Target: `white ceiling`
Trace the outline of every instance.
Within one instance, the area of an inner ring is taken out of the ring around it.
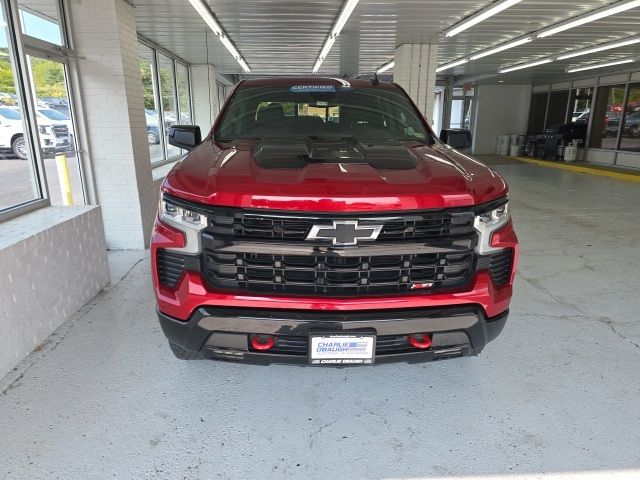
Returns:
[[[444,38],[442,32],[465,17],[490,4],[493,0],[361,0],[343,30],[343,38],[359,38],[359,73],[369,73],[393,57],[395,46],[404,43],[438,42],[439,46],[439,63],[443,64],[586,12],[616,2],[608,0],[525,0],[489,19],[452,38]],[[344,0],[208,0],[209,5],[252,69],[252,75],[309,74]],[[212,63],[223,73],[241,73],[240,67],[204,23],[187,0],[134,0],[138,32],[191,63]],[[494,75],[499,68],[605,42],[640,34],[640,7],[627,12],[606,18],[469,63],[441,73],[458,76]],[[565,66],[640,55],[640,47],[636,45],[571,59],[499,76],[505,82],[542,81],[564,75]],[[321,74],[340,74],[340,37],[320,69]]]

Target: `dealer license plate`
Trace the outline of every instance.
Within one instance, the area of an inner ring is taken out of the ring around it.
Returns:
[[[375,335],[365,334],[338,334],[334,335],[328,334],[311,334],[309,342],[309,361],[311,364],[326,365],[348,365],[371,364],[374,362],[374,356],[376,339]]]

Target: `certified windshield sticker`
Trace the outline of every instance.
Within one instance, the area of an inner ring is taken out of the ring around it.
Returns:
[[[290,87],[290,91],[294,93],[299,93],[320,92],[336,92],[336,89],[334,85],[295,85]]]

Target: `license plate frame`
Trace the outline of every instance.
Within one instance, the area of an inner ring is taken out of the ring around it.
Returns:
[[[375,333],[363,332],[314,332],[309,334],[308,352],[308,360],[309,364],[318,366],[335,365],[341,366],[362,365],[370,365],[375,363],[375,355],[376,337]],[[321,343],[335,344],[337,345],[320,345]]]

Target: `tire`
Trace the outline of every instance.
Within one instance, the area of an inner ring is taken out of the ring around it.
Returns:
[[[148,143],[151,145],[159,144],[159,139],[158,135],[152,132],[147,132],[148,139]]]
[[[14,138],[11,144],[11,148],[13,152],[19,159],[24,160],[28,159],[28,151],[24,137],[25,136],[19,135]]]
[[[175,357],[181,360],[195,360],[202,359],[201,353],[189,350],[188,350],[176,344],[169,342],[169,345]]]

